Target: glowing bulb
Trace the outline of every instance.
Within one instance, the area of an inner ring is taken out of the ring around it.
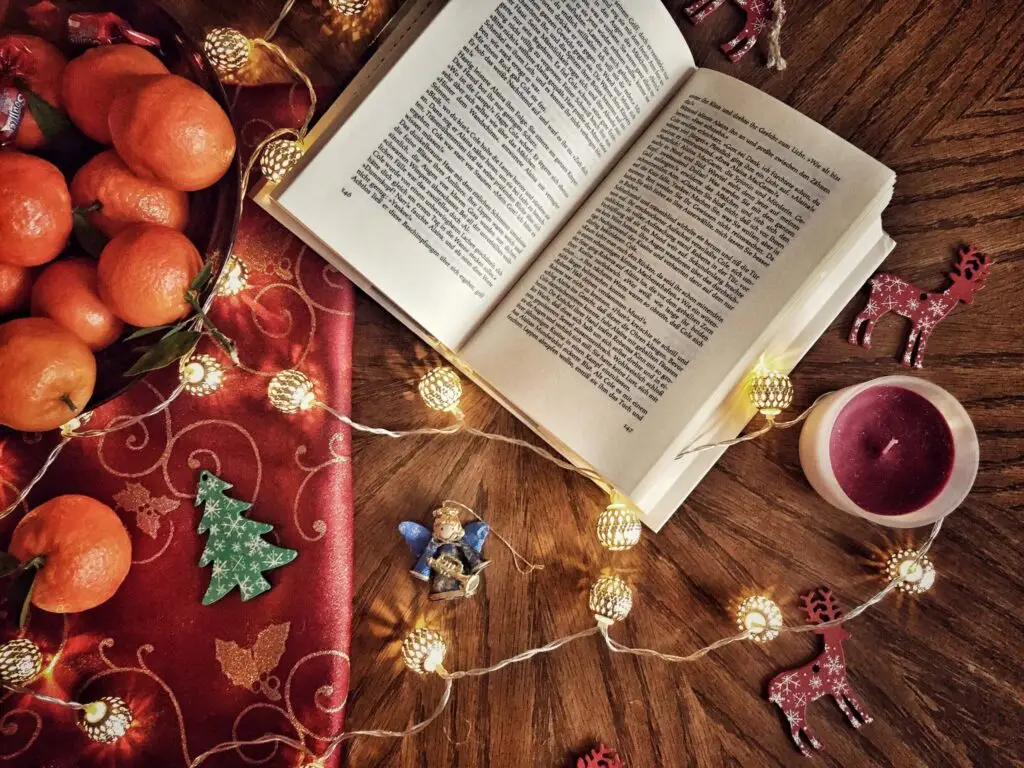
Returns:
[[[133,719],[132,712],[124,700],[115,696],[107,696],[95,701],[85,704],[79,720],[79,725],[89,738],[100,743],[111,743],[116,741],[124,735],[132,725]]]
[[[368,5],[368,0],[329,0],[331,7],[336,11],[344,15],[353,16],[361,14]]]
[[[429,408],[439,411],[457,411],[463,390],[461,381],[457,373],[451,368],[447,366],[439,366],[427,372],[420,380],[418,386],[419,394]]]
[[[407,667],[418,674],[426,674],[444,670],[443,665],[447,650],[445,638],[438,632],[429,628],[417,628],[407,635],[402,644],[402,654]]]
[[[62,437],[66,438],[70,438],[73,433],[89,422],[92,417],[92,411],[87,411],[79,414],[78,416],[74,417],[60,427]]]
[[[304,149],[299,141],[283,138],[279,138],[268,143],[263,149],[260,159],[260,168],[263,175],[267,180],[275,183],[281,181],[296,165],[303,155]]]
[[[42,657],[39,649],[34,642],[26,638],[18,638],[0,645],[0,682],[9,685],[19,685],[29,681],[39,675],[42,669]]]
[[[615,574],[600,577],[592,586],[589,593],[588,605],[599,623],[609,625],[625,619],[630,612],[633,604],[633,592],[629,584]]]
[[[224,368],[219,361],[207,354],[193,355],[182,359],[179,371],[180,382],[184,385],[184,390],[190,394],[201,397],[214,393],[222,386],[225,376]]]
[[[737,615],[737,624],[740,630],[747,631],[750,635],[750,639],[761,643],[770,641],[778,636],[783,623],[782,614],[776,603],[764,596],[754,596],[745,599],[738,608]]]
[[[908,594],[920,594],[929,590],[935,584],[936,571],[932,561],[925,554],[917,560],[917,552],[909,549],[900,549],[889,556],[886,564],[886,568],[890,581],[905,577],[900,583],[897,588]]]
[[[252,52],[253,44],[245,35],[237,30],[226,27],[218,27],[210,30],[203,41],[203,50],[206,57],[220,75],[226,75],[236,72],[246,66]]]
[[[244,261],[231,254],[227,260],[223,275],[220,279],[217,294],[223,297],[230,297],[238,295],[248,286],[248,268]]]
[[[268,388],[268,398],[272,406],[281,411],[290,414],[310,409],[315,403],[316,399],[313,382],[303,373],[294,369],[278,372],[270,381]]]
[[[597,521],[597,536],[602,546],[611,551],[622,551],[629,550],[639,542],[641,535],[642,525],[634,510],[620,494],[614,493],[611,502],[600,514]]]
[[[769,368],[762,362],[758,364],[753,373],[749,391],[750,400],[763,416],[769,420],[774,420],[781,412],[792,404],[794,393],[790,378],[785,374]]]

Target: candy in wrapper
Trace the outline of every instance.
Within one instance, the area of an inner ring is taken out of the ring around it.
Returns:
[[[102,13],[75,13],[68,15],[68,39],[72,44],[85,45],[105,45],[123,41],[142,46],[155,47],[161,44],[157,38],[136,31],[121,17],[111,12]]]
[[[22,120],[26,103],[25,97],[17,88],[9,86],[0,88],[0,145],[10,142],[16,134]]]

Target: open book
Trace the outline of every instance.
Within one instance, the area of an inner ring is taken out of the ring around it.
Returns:
[[[371,62],[310,134],[304,162],[279,185],[264,187],[258,198],[269,211],[492,394],[572,461],[594,469],[637,505],[649,527],[660,528],[719,457],[720,450],[674,458],[685,446],[734,437],[754,414],[742,391],[746,377],[763,354],[778,370],[790,371],[894,245],[881,229],[881,212],[892,196],[893,172],[806,117],[741,81],[695,66],[684,39],[659,0],[428,0],[412,1]]]

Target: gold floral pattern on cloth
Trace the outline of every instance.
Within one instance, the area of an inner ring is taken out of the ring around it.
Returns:
[[[176,500],[165,496],[154,497],[146,487],[140,483],[133,482],[126,484],[124,489],[115,494],[113,498],[117,506],[125,511],[136,515],[136,524],[140,531],[155,539],[160,528],[161,520],[170,512],[177,509],[181,504],[180,500]]]
[[[29,686],[40,693],[84,702],[116,694],[133,710],[133,728],[114,745],[93,744],[76,725],[75,713],[12,691],[0,696],[0,766],[63,768],[186,768],[196,756],[223,742],[277,733],[304,743],[311,754],[322,754],[329,737],[342,730],[349,677],[352,536],[351,441],[348,429],[318,411],[289,417],[272,410],[266,400],[267,378],[283,368],[299,367],[316,382],[318,396],[343,413],[349,410],[354,293],[350,284],[253,204],[247,204],[233,253],[250,264],[250,287],[237,296],[220,298],[212,310],[217,325],[236,341],[244,367],[235,367],[205,339],[199,351],[216,356],[226,367],[224,386],[205,398],[183,395],[164,412],[103,438],[72,440],[24,505],[0,524],[0,550],[25,512],[55,495],[81,492],[114,507],[131,535],[133,563],[126,580],[111,600],[89,611],[64,617],[32,610],[26,633],[42,651],[44,673]],[[235,496],[254,504],[254,516],[273,525],[276,543],[301,551],[294,565],[271,574],[272,590],[248,602],[229,597],[211,606],[200,605],[210,574],[197,566],[204,543],[196,531],[200,513],[193,506],[197,478],[204,468],[232,482]],[[52,448],[59,436],[0,432],[0,506],[8,505]],[[169,368],[148,376],[95,413],[92,426],[103,428],[155,407],[176,387],[177,370]],[[239,150],[246,152],[262,127],[279,124],[297,97],[289,88],[243,88],[235,100],[247,129]],[[229,768],[255,763],[268,768],[289,768],[311,762],[290,746],[239,748],[209,757],[202,768]],[[15,620],[0,618],[0,643],[16,636]],[[114,649],[136,649],[129,660]],[[283,95],[286,107],[274,106],[275,94]],[[323,766],[336,768],[337,752]]]
[[[215,638],[215,654],[223,672],[234,685],[263,693],[271,702],[280,700],[280,678],[270,674],[277,666],[285,650],[290,626],[290,622],[270,625],[260,631],[252,647],[244,648],[234,641]]]

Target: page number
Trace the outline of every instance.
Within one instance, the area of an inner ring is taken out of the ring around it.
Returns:
[[[346,198],[351,198],[353,194],[352,191],[345,187],[344,186],[341,190],[341,194]]]
[[[629,423],[623,425],[623,429],[628,433],[632,433],[634,430],[633,425],[632,427]]]

